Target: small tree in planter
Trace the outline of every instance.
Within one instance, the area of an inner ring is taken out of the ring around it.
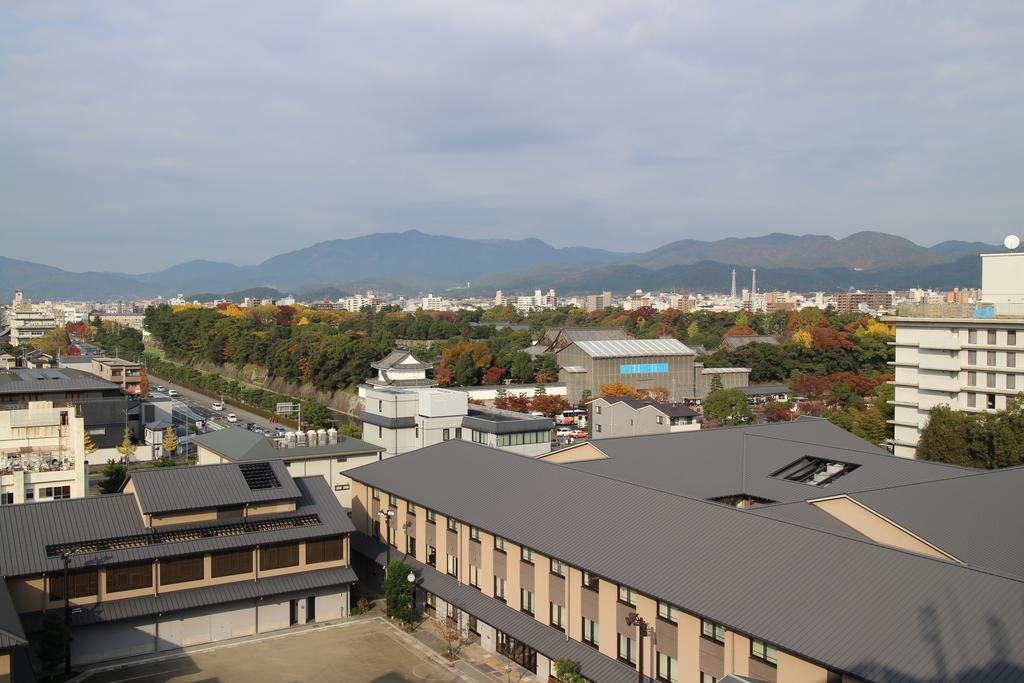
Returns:
[[[555,671],[555,675],[554,680],[560,683],[584,683],[585,680],[580,671],[580,665],[569,657],[563,657],[554,661]]]
[[[453,660],[457,658],[462,642],[462,631],[459,616],[459,612],[456,611],[455,616],[449,616],[440,622],[441,633],[446,643],[447,647],[445,655],[449,660]]]

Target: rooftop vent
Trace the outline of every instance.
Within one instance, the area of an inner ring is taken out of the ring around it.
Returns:
[[[828,460],[811,456],[804,457],[777,471],[770,476],[818,487],[827,486],[840,477],[858,468],[860,465]]]
[[[251,490],[261,490],[275,488],[280,488],[281,485],[273,471],[269,462],[258,462],[254,463],[243,463],[239,465],[242,474],[246,482]]]

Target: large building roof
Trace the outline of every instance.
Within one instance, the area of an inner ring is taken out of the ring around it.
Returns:
[[[224,535],[214,533],[219,525],[238,525],[240,520],[192,525],[171,525],[150,529],[144,526],[135,494],[114,494],[74,499],[0,506],[0,576],[18,576],[57,571],[63,567],[60,557],[46,550],[50,548],[126,538],[137,540],[134,544],[124,543],[75,553],[69,562],[72,568],[149,560],[153,558],[193,554],[350,533],[354,528],[345,511],[322,476],[292,479],[299,495],[295,512],[262,518],[281,522],[267,527],[255,524],[242,532]],[[223,466],[201,466],[186,469],[202,472]],[[162,468],[153,472],[159,475],[175,471],[171,468]]]
[[[631,357],[695,355],[693,351],[681,342],[674,339],[626,339],[622,340],[592,341],[581,341],[573,342],[585,353],[594,358],[620,358]]]
[[[627,405],[634,409],[650,408],[658,411],[669,417],[697,417],[699,413],[683,403],[664,403],[648,399],[637,399],[629,397],[619,396],[609,396],[596,398],[594,403],[601,401],[610,404],[622,403]]]
[[[806,526],[569,467],[515,455],[471,443],[452,441],[348,471],[353,479],[393,493],[699,615],[719,622],[733,630],[769,641],[781,649],[863,679],[893,682],[1018,680],[1024,669],[1024,581]],[[797,457],[804,449],[791,445],[789,458]],[[1003,540],[1020,545],[1020,537]]]
[[[314,446],[276,447],[273,440],[242,427],[230,427],[196,436],[191,441],[230,460],[238,462],[276,460],[293,460],[331,456],[370,455],[382,452],[382,448],[353,437],[338,434],[338,443]]]
[[[64,368],[45,368],[39,369],[21,368],[17,369],[0,370],[0,395],[9,395],[27,393],[67,392],[97,390],[119,390],[117,385],[101,379],[90,373],[79,370]]]
[[[130,476],[141,509],[146,515],[216,507],[243,505],[271,501],[298,499],[301,495],[283,462],[272,460],[264,463],[249,465],[232,463],[199,467],[167,468],[136,472]],[[251,474],[258,475],[259,481],[251,480]],[[256,467],[262,467],[262,472],[256,472]]]

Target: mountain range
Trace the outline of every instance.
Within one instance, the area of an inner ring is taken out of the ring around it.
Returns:
[[[728,290],[732,267],[744,269],[737,273],[738,286],[744,287],[750,280],[749,268],[757,268],[758,289],[823,290],[830,291],[849,288],[967,287],[980,285],[980,253],[1002,249],[982,242],[947,241],[929,248],[890,234],[864,231],[839,239],[829,236],[774,233],[757,237],[704,241],[685,239],[642,253],[615,252],[587,247],[554,247],[538,239],[471,239],[429,234],[413,230],[400,233],[383,233],[327,241],[272,257],[257,265],[248,266],[194,259],[157,272],[135,274],[96,272],[75,273],[42,264],[0,257],[0,298],[9,299],[17,287],[32,299],[102,299],[165,296],[203,292],[206,297],[265,286],[282,292],[328,294],[372,288],[406,294],[459,287],[462,292],[488,293],[501,288],[507,293],[552,287],[565,294],[609,290],[618,292],[645,289]]]

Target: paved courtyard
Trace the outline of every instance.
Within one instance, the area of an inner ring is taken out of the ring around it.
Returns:
[[[283,636],[199,649],[184,656],[157,662],[141,663],[88,676],[87,683],[140,683],[172,681],[176,683],[257,683],[263,681],[298,682],[311,681],[343,681],[347,683],[408,683],[419,682],[452,683],[463,679],[426,655],[415,641],[376,619],[338,627],[292,633]]]

